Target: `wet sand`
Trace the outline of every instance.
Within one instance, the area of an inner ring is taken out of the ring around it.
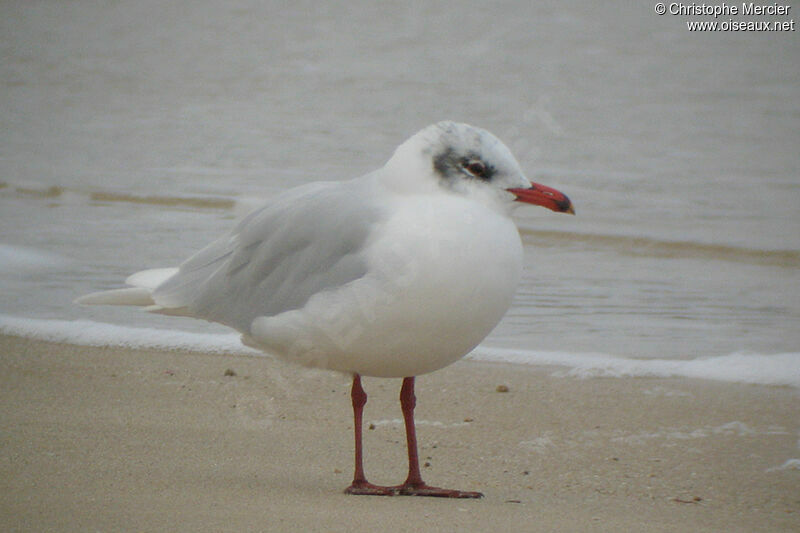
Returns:
[[[342,493],[352,474],[352,428],[348,376],[296,368],[269,358],[71,346],[0,335],[0,523],[5,531],[340,531],[800,531],[800,469],[786,461],[800,458],[800,393],[795,389],[683,379],[626,378],[586,379],[555,377],[553,368],[515,366],[465,361],[417,380],[417,418],[424,478],[431,484],[484,492],[485,498],[475,501],[401,497],[353,497]],[[400,380],[366,379],[365,454],[367,475],[373,483],[390,484],[401,482],[405,472],[404,436],[397,400]]]

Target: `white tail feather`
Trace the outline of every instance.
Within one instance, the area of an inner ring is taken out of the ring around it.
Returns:
[[[133,274],[127,278],[126,283],[132,287],[97,292],[82,296],[75,300],[75,303],[86,305],[119,305],[142,306],[148,307],[157,305],[152,296],[153,290],[165,280],[177,272],[178,268],[161,268],[141,271]],[[155,308],[146,310],[158,312]]]
[[[179,268],[159,268],[140,271],[133,274],[126,279],[126,284],[136,287],[146,288],[152,290],[174,274],[178,272]]]
[[[154,305],[154,301],[152,297],[150,289],[139,287],[133,287],[92,293],[78,298],[75,303],[86,305],[118,305],[147,306]]]

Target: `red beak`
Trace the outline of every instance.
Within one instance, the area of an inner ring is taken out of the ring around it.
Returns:
[[[531,183],[531,188],[512,188],[507,190],[516,196],[516,201],[528,203],[545,207],[554,211],[566,213],[575,215],[575,211],[569,198],[564,194],[559,191],[549,187],[535,183]]]

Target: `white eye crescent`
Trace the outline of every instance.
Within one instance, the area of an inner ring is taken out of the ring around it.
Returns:
[[[486,165],[482,162],[478,160],[470,160],[463,163],[463,167],[468,173],[477,178],[486,179],[488,174]]]

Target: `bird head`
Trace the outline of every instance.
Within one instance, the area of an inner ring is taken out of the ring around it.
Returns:
[[[400,146],[386,165],[409,186],[441,187],[454,193],[468,196],[488,198],[499,203],[508,204],[515,201],[542,206],[554,211],[575,214],[569,197],[554,189],[528,180],[512,153],[496,136],[486,130],[461,123],[445,121],[430,126],[417,133]]]

